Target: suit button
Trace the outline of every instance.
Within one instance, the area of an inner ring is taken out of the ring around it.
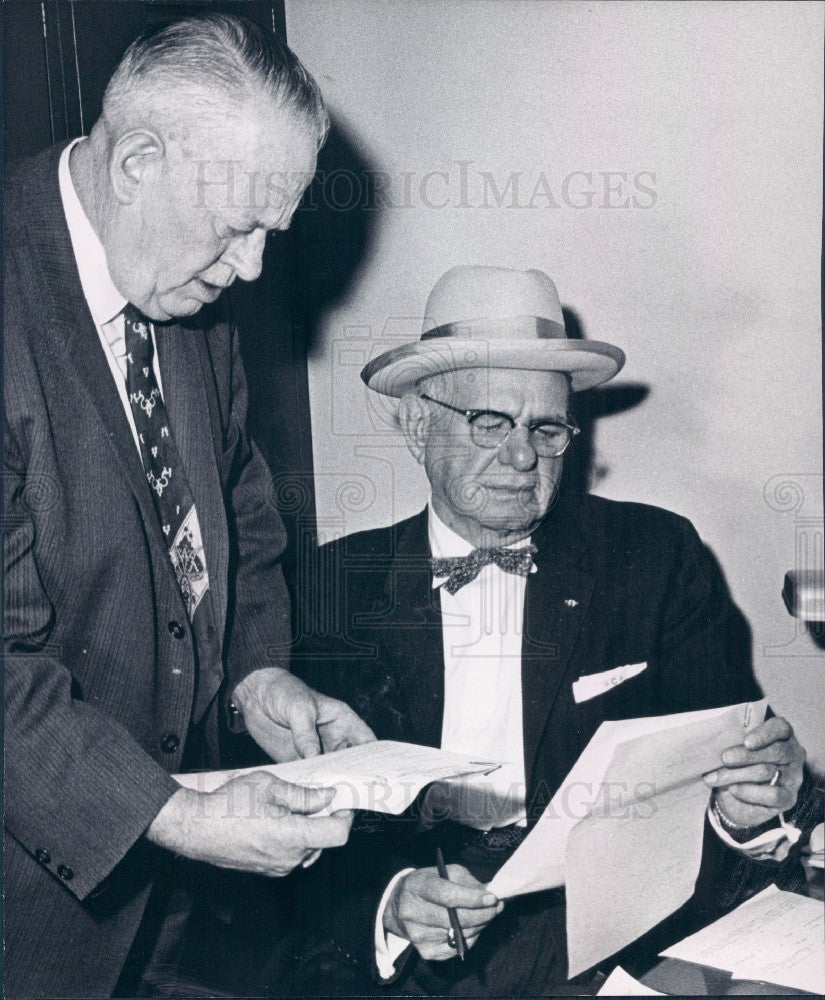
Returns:
[[[51,862],[51,856],[49,852],[42,848],[40,848],[35,851],[34,857],[40,864],[47,865]]]
[[[167,733],[163,738],[161,744],[161,749],[167,753],[173,753],[178,749],[180,741],[177,735],[173,733]]]
[[[171,620],[168,624],[168,629],[172,636],[178,639],[184,638],[185,633],[185,629],[180,623],[175,620]]]
[[[59,877],[65,881],[70,881],[74,877],[74,873],[71,869],[64,865],[59,865],[57,868],[57,873]]]

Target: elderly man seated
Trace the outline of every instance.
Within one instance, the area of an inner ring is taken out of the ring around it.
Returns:
[[[381,738],[406,740],[510,763],[490,778],[493,794],[472,801],[469,787],[462,788],[462,822],[397,822],[351,843],[346,879],[340,855],[335,861],[345,907],[330,930],[342,976],[372,970],[374,981],[400,994],[529,995],[588,991],[566,981],[565,902],[562,888],[500,902],[484,886],[526,835],[602,721],[725,706],[761,696],[749,667],[742,617],[733,605],[716,564],[685,517],[649,506],[560,491],[563,456],[578,430],[570,415],[571,393],[604,383],[621,369],[624,353],[609,344],[568,339],[555,285],[544,273],[489,267],[459,267],[442,276],[429,298],[421,341],[392,349],[367,365],[361,376],[373,391],[400,398],[398,418],[408,448],[429,479],[428,507],[408,520],[338,540],[323,549],[309,599],[336,615],[338,638],[304,642],[305,668],[316,685],[350,702]],[[702,871],[693,900],[670,923],[678,934],[775,878],[789,851],[789,827],[803,777],[803,753],[787,721],[774,716],[729,750],[707,781],[714,788],[705,835]],[[455,907],[469,946],[466,962],[457,959],[447,906]],[[437,845],[450,863],[450,882],[439,878],[435,863]],[[590,677],[594,697],[576,699],[574,681]],[[439,814],[450,816],[451,802],[439,802]]]

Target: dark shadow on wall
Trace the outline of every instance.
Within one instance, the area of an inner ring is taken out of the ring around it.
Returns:
[[[322,319],[328,310],[346,302],[372,250],[376,221],[371,190],[372,166],[345,131],[333,122],[328,138],[319,155],[317,172],[303,199],[290,230],[269,235],[262,277],[251,284],[236,282],[229,291],[230,305],[240,327],[241,348],[249,386],[249,426],[273,473],[272,500],[286,523],[289,543],[284,565],[291,588],[302,548],[315,545],[315,493],[307,359],[320,344]]]
[[[307,356],[320,347],[321,325],[325,312],[346,302],[366,263],[371,259],[380,212],[376,195],[376,169],[343,128],[333,120],[328,138],[319,155],[316,174],[305,195],[295,219],[294,240],[299,267],[297,287],[298,307],[303,323]]]
[[[818,648],[825,650],[825,622],[806,622],[806,627],[813,641]]]
[[[625,383],[609,384],[573,394],[570,405],[571,415],[582,431],[573,441],[565,455],[561,489],[579,495],[585,494],[595,487],[610,472],[610,465],[596,462],[595,437],[596,422],[600,418],[623,413],[641,404],[649,395],[650,387],[642,383]],[[574,310],[564,307],[563,313],[569,339],[586,340],[581,319]]]

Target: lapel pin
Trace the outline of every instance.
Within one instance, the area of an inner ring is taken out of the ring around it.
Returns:
[[[569,608],[573,608],[578,605],[578,601],[572,598],[569,598],[564,601],[565,605]]]

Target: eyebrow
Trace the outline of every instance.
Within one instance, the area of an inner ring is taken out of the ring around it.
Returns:
[[[517,416],[508,410],[499,408],[494,406],[476,406],[463,408],[469,412],[478,413],[490,412],[507,416],[514,420]],[[543,415],[533,418],[528,422],[533,423],[547,421],[563,421],[569,418],[569,411],[561,412],[557,411],[549,415]]]

